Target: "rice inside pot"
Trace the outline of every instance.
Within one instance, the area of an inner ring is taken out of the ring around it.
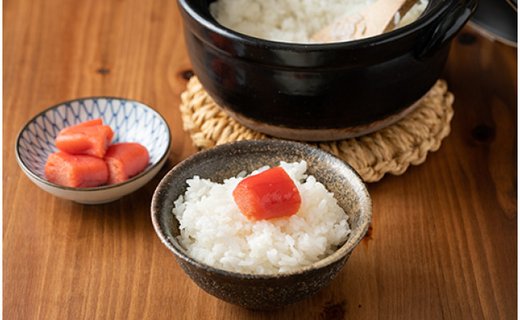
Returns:
[[[241,213],[233,198],[232,193],[238,183],[245,177],[244,173],[226,180],[221,184],[196,176],[187,180],[188,186],[185,194],[180,196],[175,202],[173,213],[180,223],[180,234],[177,238],[192,258],[217,268],[235,272],[253,274],[273,274],[290,272],[311,264],[333,253],[337,247],[345,242],[350,232],[347,215],[339,205],[331,192],[327,191],[324,185],[316,180],[314,176],[306,174],[307,166],[305,161],[291,163],[281,162],[281,166],[295,182],[302,199],[300,210],[292,217],[267,220],[250,221]],[[269,168],[263,167],[250,174],[256,174]]]
[[[376,0],[345,0],[341,1],[333,0],[219,0],[210,4],[210,11],[213,17],[223,26],[241,33],[255,37],[274,41],[298,43],[312,43],[311,36],[318,31],[343,15],[355,14]],[[398,14],[393,18],[398,28],[415,21],[422,13],[428,4],[428,0],[419,0],[403,18]]]

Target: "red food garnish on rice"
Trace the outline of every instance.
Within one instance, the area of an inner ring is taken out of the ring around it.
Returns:
[[[241,212],[250,220],[257,220],[270,219],[290,216],[294,214],[299,210],[301,203],[301,198],[298,189],[290,177],[282,167],[274,167],[258,174],[243,179],[237,186],[233,192],[233,197]]]

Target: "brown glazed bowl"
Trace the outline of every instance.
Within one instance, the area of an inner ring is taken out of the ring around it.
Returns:
[[[184,37],[194,72],[210,96],[229,114],[244,125],[261,132],[283,138],[306,141],[337,140],[365,134],[395,122],[412,110],[418,100],[427,93],[439,78],[447,60],[451,41],[455,35],[463,26],[476,8],[477,0],[431,0],[422,16],[411,24],[381,35],[354,41],[323,44],[307,44],[276,42],[244,35],[221,25],[213,18],[209,11],[210,0],[178,0],[184,26]]]
[[[208,293],[228,302],[252,309],[275,309],[303,299],[315,293],[326,285],[337,275],[348,259],[352,251],[364,236],[371,221],[371,200],[364,184],[354,170],[343,161],[324,151],[303,143],[273,140],[243,141],[219,146],[196,154],[177,165],[162,179],[153,196],[151,210],[153,225],[160,239],[174,255],[180,266],[194,282]],[[177,240],[179,233],[178,221],[172,213],[174,201],[187,190],[186,180],[198,174],[201,178],[209,178],[215,182],[220,182],[245,170],[249,172],[265,165],[278,165],[281,160],[292,162],[306,159],[308,166],[308,173],[313,175],[333,193],[339,204],[348,214],[351,233],[345,243],[329,256],[295,272],[276,275],[261,275],[230,272],[215,268],[192,259]]]

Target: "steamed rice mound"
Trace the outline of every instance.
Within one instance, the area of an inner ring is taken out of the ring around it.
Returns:
[[[173,212],[180,224],[180,235],[178,239],[189,255],[196,260],[220,269],[241,273],[260,274],[273,274],[290,272],[311,264],[333,253],[338,246],[345,242],[350,232],[348,217],[330,192],[311,175],[305,175],[307,165],[305,161],[291,163],[282,162],[280,164],[294,181],[300,193],[302,200],[300,209],[294,216],[268,220],[250,221],[241,213],[233,198],[232,193],[238,183],[245,177],[245,172],[226,180],[221,184],[195,176],[187,181],[188,187],[186,193],[175,200]],[[256,174],[269,168],[264,167],[252,172]]]
[[[312,43],[312,35],[338,18],[344,15],[351,15],[356,14],[376,0],[250,0],[218,0],[210,4],[210,11],[213,17],[223,26],[241,33],[255,37],[274,41],[300,43]],[[423,13],[429,0],[417,0],[417,2],[405,16],[401,17],[398,13],[393,17],[398,29],[414,21]]]

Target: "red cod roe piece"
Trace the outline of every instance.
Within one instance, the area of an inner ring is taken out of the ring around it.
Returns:
[[[292,216],[299,210],[301,203],[301,198],[298,189],[290,177],[282,167],[274,167],[256,175],[250,176],[242,180],[237,186],[233,192],[233,196],[236,203],[243,214],[250,220],[258,220]]]
[[[109,184],[118,183],[123,182],[143,171],[147,166],[149,162],[149,154],[146,148],[139,143],[127,142],[117,143],[109,146],[105,155],[105,160],[109,169]]]
[[[46,178],[51,182],[64,186],[71,187],[87,188],[88,187],[96,187],[107,183],[109,175],[107,166],[103,159],[87,155],[72,155],[59,151],[49,155],[44,169]]]
[[[74,155],[82,154],[96,156],[102,159],[112,139],[114,134],[109,125],[103,125],[102,120],[98,118],[67,127],[61,130],[56,138],[55,143],[56,147],[60,150]]]

